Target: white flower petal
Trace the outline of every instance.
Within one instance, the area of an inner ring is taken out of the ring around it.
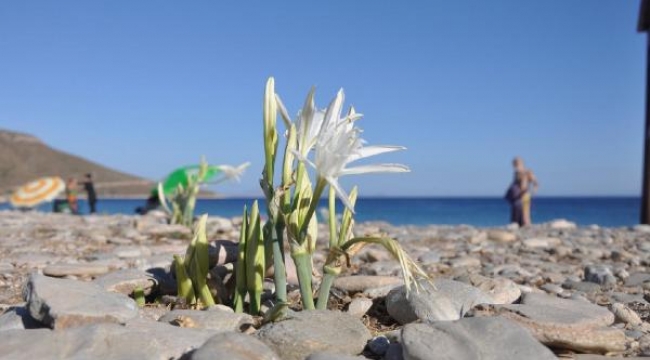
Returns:
[[[363,147],[359,149],[354,153],[350,156],[349,161],[350,162],[360,159],[380,154],[385,153],[402,150],[407,148],[400,146],[383,146],[377,145],[375,146],[371,146]]]
[[[314,168],[314,169],[318,169],[316,165],[310,160],[305,156],[299,152],[295,150],[292,149],[290,150],[298,160],[306,163],[310,166]]]
[[[340,172],[340,176],[357,174],[376,173],[380,173],[384,172],[388,173],[405,172],[410,172],[410,170],[407,166],[400,164],[377,164],[373,165],[366,165],[349,168],[347,168]]]
[[[337,195],[337,196],[346,207],[353,213],[355,213],[354,208],[354,206],[350,203],[348,194],[343,190],[338,181],[337,178],[327,177],[325,179],[329,184],[335,191]]]
[[[344,92],[342,88],[338,92],[336,96],[331,102],[326,110],[324,122],[323,127],[331,128],[336,126],[341,116],[343,101],[344,103]]]
[[[285,107],[278,94],[276,92],[275,96],[276,102],[282,118],[287,128],[290,128],[291,120]]]

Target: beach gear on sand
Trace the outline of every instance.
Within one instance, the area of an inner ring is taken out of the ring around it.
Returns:
[[[228,165],[209,165],[202,179],[197,179],[202,183],[209,183],[213,184],[230,179],[238,179],[250,163],[246,162],[237,167],[235,167]],[[199,175],[200,165],[190,165],[176,169],[168,175],[162,183],[163,191],[165,195],[172,195],[180,184],[184,187],[188,185],[188,179]],[[152,194],[157,194],[157,186],[151,190]]]
[[[188,179],[193,176],[198,176],[200,165],[189,165],[176,169],[168,175],[162,183],[163,185],[163,190],[166,195],[170,195],[181,185],[184,187],[188,185]],[[221,169],[217,166],[209,166],[203,179],[199,179],[200,182],[208,182],[221,172]],[[153,192],[157,191],[157,187],[151,191]]]
[[[59,177],[44,177],[30,182],[17,188],[11,196],[10,201],[13,206],[19,208],[32,208],[44,202],[53,200],[57,196],[65,189],[65,182]]]

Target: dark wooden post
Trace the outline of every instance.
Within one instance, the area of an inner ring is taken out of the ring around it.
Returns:
[[[647,50],[646,55],[647,68],[646,69],[646,89],[645,112],[644,146],[642,196],[640,224],[650,224],[650,136],[650,37],[646,43]],[[641,3],[639,20],[638,25],[638,31],[647,33],[650,29],[650,0],[642,0]]]

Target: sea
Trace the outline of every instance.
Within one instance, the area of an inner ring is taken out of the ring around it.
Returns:
[[[396,225],[470,225],[480,227],[493,227],[506,225],[509,221],[509,206],[503,198],[497,197],[383,197],[381,198],[360,198],[355,208],[357,222],[372,221],[383,221]],[[639,223],[640,211],[640,197],[534,197],[531,212],[533,223],[541,223],[563,218],[582,226],[594,224],[607,227],[618,227],[631,226]],[[227,198],[223,199],[197,199],[196,214],[206,213],[213,216],[228,217],[242,216],[244,204],[250,206],[255,199],[245,198]],[[136,207],[144,205],[144,199],[100,199],[96,206],[99,214],[133,214]],[[37,211],[52,211],[52,203],[45,203],[38,207]],[[80,211],[87,213],[88,207],[84,200],[80,200]],[[8,203],[0,204],[0,210],[12,208]],[[325,211],[327,204],[322,202],[319,212]],[[259,199],[261,208],[264,209],[264,201]],[[339,204],[337,208],[341,212],[343,207]]]

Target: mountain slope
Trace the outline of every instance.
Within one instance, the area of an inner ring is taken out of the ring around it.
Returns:
[[[51,148],[34,136],[4,130],[0,130],[0,195],[12,191],[15,187],[40,177],[57,175],[65,179],[72,177],[82,180],[85,173],[92,173],[99,196],[147,196],[154,183],[149,180],[110,169],[85,159]]]

